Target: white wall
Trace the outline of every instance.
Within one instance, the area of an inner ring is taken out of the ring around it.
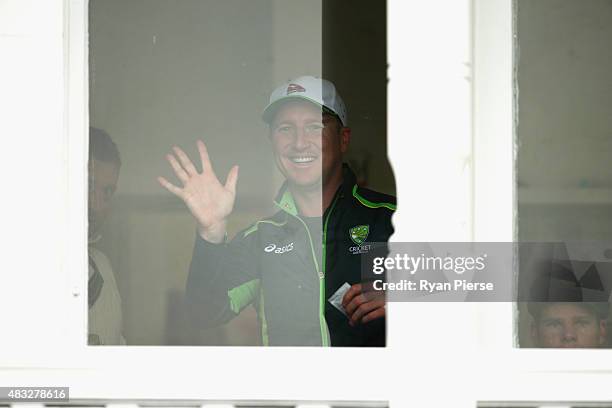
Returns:
[[[0,319],[3,323],[0,362],[21,347],[43,349],[62,338],[64,328],[61,322],[69,294],[66,275],[61,273],[64,262],[65,242],[61,237],[66,233],[66,217],[67,187],[64,149],[67,141],[64,130],[65,118],[63,17],[63,2],[59,0],[44,1],[4,0],[0,2],[0,138],[4,146],[0,169],[3,178],[2,199],[0,215],[2,251],[0,294],[3,305],[0,309]],[[37,332],[37,337],[22,334]],[[39,336],[49,340],[41,344]]]

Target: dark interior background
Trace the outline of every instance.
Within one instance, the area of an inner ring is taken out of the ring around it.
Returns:
[[[387,105],[387,85],[386,0],[323,0],[323,76],[336,84],[349,109],[349,119],[353,132],[352,144],[348,157],[349,161],[365,184],[379,191],[395,195],[395,183],[392,170],[387,157],[386,119]]]

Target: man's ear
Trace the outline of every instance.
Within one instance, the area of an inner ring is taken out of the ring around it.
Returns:
[[[350,142],[351,136],[351,129],[348,127],[342,127],[340,130],[340,144],[341,152],[345,154],[348,150]]]
[[[599,343],[602,347],[603,346],[607,344],[607,324],[606,320],[602,319],[600,319],[600,338]]]

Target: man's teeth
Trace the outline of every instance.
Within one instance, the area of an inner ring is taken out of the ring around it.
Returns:
[[[314,161],[316,158],[312,156],[302,156],[298,157],[291,157],[290,160],[295,163],[308,163]]]

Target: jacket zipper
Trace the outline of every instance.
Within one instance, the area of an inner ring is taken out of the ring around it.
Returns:
[[[311,234],[309,229],[303,220],[299,216],[294,215],[305,227],[309,240],[313,259],[317,272],[319,280],[319,316],[321,333],[322,345],[327,348],[330,344],[330,337],[328,328],[325,317],[325,280],[326,258],[326,241],[328,221],[334,208],[338,198],[338,195],[332,203],[324,223],[322,242],[322,268],[321,268],[317,259]]]
[[[333,201],[327,214],[323,228],[322,247],[322,269],[319,274],[320,292],[320,316],[322,335],[327,341],[327,345],[329,345],[330,337],[329,330],[325,318],[326,295],[325,290],[326,258],[327,230],[329,220],[337,202],[339,195],[337,195]]]
[[[303,220],[299,216],[295,216],[304,226],[306,230],[310,243],[312,256],[313,258],[319,279],[319,294],[320,298],[319,307],[319,316],[321,331],[322,346],[329,346],[329,336],[327,326],[324,317],[321,312],[321,299],[324,294],[321,290],[321,282],[324,282],[324,274],[319,266],[314,248],[314,243],[313,243],[311,234],[309,229]]]

